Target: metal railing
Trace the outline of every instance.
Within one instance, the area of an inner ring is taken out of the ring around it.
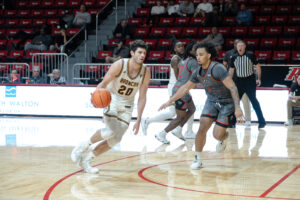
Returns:
[[[96,48],[98,45],[98,31],[99,19],[99,15],[114,1],[110,0],[96,15]]]
[[[73,65],[73,83],[76,84],[95,84],[100,82],[103,78],[111,65],[112,64],[96,63],[77,63]],[[151,82],[155,82],[168,81],[169,79],[170,69],[170,65],[168,64],[144,64],[147,66],[151,73]]]
[[[61,73],[61,76],[65,76],[68,81],[68,79],[70,75],[68,73],[68,55],[65,53],[34,53],[32,57],[32,67],[37,66],[39,67],[41,72],[43,76],[45,76],[50,73],[52,73],[53,69],[59,69]]]
[[[10,83],[14,82],[15,83],[22,83],[22,81],[26,81],[25,80],[30,78],[30,68],[29,64],[25,63],[0,63],[0,83]],[[15,70],[17,71],[17,75],[15,77],[11,77],[11,73],[14,69]]]
[[[65,53],[69,55],[72,55],[79,46],[80,42],[82,41],[86,41],[87,39],[87,31],[85,26],[82,26],[79,31],[70,38],[63,46],[61,53]],[[86,50],[85,52],[85,59],[86,57]]]

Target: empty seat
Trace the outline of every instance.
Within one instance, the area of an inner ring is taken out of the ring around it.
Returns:
[[[150,34],[149,33],[149,38],[163,38],[165,34],[165,28],[159,27],[154,27],[153,29],[152,27]]]
[[[270,50],[266,51],[256,50],[255,53],[255,55],[259,63],[267,63],[269,62],[271,58],[271,54],[272,52]]]
[[[265,36],[270,37],[279,37],[281,35],[282,31],[282,27],[280,26],[267,26],[265,30]]]
[[[175,19],[174,26],[184,27],[185,26],[186,27],[189,23],[189,17],[178,17]]]
[[[297,26],[284,26],[283,35],[285,37],[294,37],[298,36],[298,35],[300,31],[299,27]]]
[[[275,10],[275,6],[273,5],[262,5],[260,9],[260,14],[263,15],[270,15],[274,14]]]
[[[259,39],[257,38],[245,38],[244,40],[247,46],[247,49],[253,51],[257,49],[258,49],[259,45]]]
[[[271,16],[269,15],[265,15],[267,16],[256,16],[254,21],[255,23],[255,25],[259,26],[263,26],[271,24],[270,23]]]
[[[133,36],[135,39],[142,39],[147,38],[148,34],[149,34],[149,30],[151,29],[147,28],[142,28],[138,27],[140,28],[136,28]]]
[[[148,63],[162,63],[164,59],[165,53],[164,51],[149,51],[149,54],[147,60]]]
[[[211,33],[211,28],[209,27],[205,27],[203,28],[199,28],[198,33],[198,37],[203,38],[207,36],[207,35]]]
[[[22,50],[11,50],[9,53],[9,54],[7,58],[8,61],[12,61],[21,62],[22,59],[24,55],[24,51]]]
[[[300,51],[292,51],[291,60],[292,63],[295,64],[300,64]]]
[[[144,41],[147,45],[149,49],[149,50],[153,50],[156,49],[157,40],[155,39],[144,39]]]
[[[231,34],[233,37],[240,38],[244,38],[247,34],[247,29],[248,31],[247,27],[243,26],[239,27],[232,27]]]
[[[271,20],[272,24],[277,25],[277,24],[280,25],[285,25],[287,22],[288,17],[286,16],[280,16],[274,15],[276,16],[272,16]]]
[[[292,12],[292,8],[291,5],[278,5],[276,10],[276,14],[281,14],[279,15],[284,14],[290,14]]]
[[[167,34],[171,36],[172,35],[173,35],[177,38],[179,38],[181,35],[182,28],[178,27],[169,27],[171,28],[167,28]]]
[[[1,62],[5,62],[8,55],[8,50],[0,50],[0,60]]]
[[[260,42],[260,49],[263,50],[271,50],[277,46],[277,38],[262,38]]]
[[[203,25],[204,23],[205,18],[203,17],[192,17],[190,21],[190,26],[194,26],[198,27]]]
[[[294,15],[296,16],[291,16],[290,14],[288,22],[289,25],[300,25],[300,16]]]
[[[292,50],[294,47],[296,42],[295,38],[279,38],[278,43],[277,49],[280,50]]]
[[[173,26],[174,18],[168,17],[164,17],[160,18],[160,20],[158,26],[161,27],[169,27]]]
[[[150,8],[138,8],[137,11],[138,12],[134,15],[137,17],[139,17],[148,18],[150,14],[150,10],[151,12]]]
[[[182,36],[182,37],[187,38],[192,38],[196,37],[197,33],[197,28],[195,27],[185,27],[184,29],[183,27]]]
[[[273,51],[272,62],[276,64],[281,64],[288,63],[290,59],[290,51]]]
[[[264,34],[264,27],[262,26],[252,26],[250,27],[249,28],[248,33],[248,37],[254,37],[254,38],[258,37],[262,37]]]
[[[108,56],[112,57],[113,53],[112,51],[106,51],[100,50],[99,52],[98,50],[97,58],[96,56],[95,61],[101,63],[105,63],[105,58]]]
[[[160,39],[158,42],[157,46],[157,50],[169,50],[171,48],[172,42],[170,39]]]

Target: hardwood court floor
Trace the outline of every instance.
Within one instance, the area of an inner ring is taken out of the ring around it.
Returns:
[[[149,126],[147,137],[141,134],[134,136],[129,130],[124,136],[122,142],[112,150],[96,158],[92,163],[100,169],[100,173],[96,175],[84,174],[70,159],[71,150],[77,143],[88,138],[102,125],[101,120],[89,119],[19,118],[0,118],[0,154],[1,158],[0,167],[0,200],[94,200],[103,199],[107,200],[132,199],[163,199],[176,200],[186,199],[221,200],[300,199],[300,126],[286,127],[282,125],[269,125],[263,130],[257,131],[257,125],[253,124],[250,129],[240,124],[236,129],[230,129],[230,135],[228,145],[225,153],[215,153],[216,141],[209,130],[204,156],[204,167],[200,170],[190,170],[189,166],[193,159],[193,140],[189,140],[184,143],[170,134],[166,137],[171,141],[171,145],[161,145],[154,137],[155,133],[165,127],[167,123],[154,123]],[[194,132],[198,127],[198,122],[194,122]]]

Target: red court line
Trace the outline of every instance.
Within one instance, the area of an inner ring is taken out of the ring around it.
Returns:
[[[43,200],[49,200],[49,198],[51,194],[56,187],[58,185],[65,180],[70,177],[78,173],[83,171],[84,170],[80,170],[78,171],[77,171],[62,178],[56,182],[48,189],[43,198]],[[117,161],[118,161],[131,158],[143,155],[145,154],[137,154],[135,155],[129,156],[113,160],[102,163],[95,165],[93,165],[95,166],[93,167],[98,166],[110,163]],[[151,154],[154,152],[149,152],[151,153],[144,153],[147,154]]]
[[[267,195],[271,192],[279,185],[283,182],[291,175],[295,172],[296,172],[296,170],[300,168],[300,165],[297,166],[291,171],[283,177],[277,182],[273,185],[267,190],[262,194],[261,193],[260,197],[266,197],[266,195]]]
[[[295,199],[280,197],[274,197],[256,196],[247,195],[235,194],[229,194],[223,193],[213,192],[198,190],[191,189],[180,187],[172,186],[165,184],[157,182],[146,177],[142,174],[147,170],[161,165],[167,165],[176,163],[181,162],[192,161],[190,160],[179,160],[181,161],[177,161],[159,164],[154,165],[141,169],[138,173],[139,177],[144,180],[151,183],[161,186],[177,189],[182,190],[193,192],[206,193],[206,194],[219,195],[229,196],[236,197],[241,197],[256,198],[260,198],[265,199],[265,198],[270,199],[274,199],[291,200],[298,200],[300,199]],[[206,160],[215,160],[213,159],[203,159]],[[299,169],[300,165],[296,167],[297,169],[298,167]],[[223,158],[218,158],[221,159],[225,159]],[[234,157],[233,159],[235,159]]]

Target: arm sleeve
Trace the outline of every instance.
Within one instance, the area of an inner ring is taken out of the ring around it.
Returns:
[[[295,92],[296,86],[297,88],[297,83],[292,83],[291,85],[290,92]]]
[[[212,74],[213,78],[217,80],[222,81],[229,76],[229,74],[225,67],[221,64],[218,64],[214,66],[212,70]]]

